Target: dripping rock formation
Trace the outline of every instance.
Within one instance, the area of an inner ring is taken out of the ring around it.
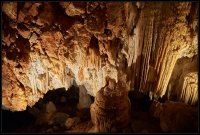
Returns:
[[[198,3],[192,2],[84,2],[3,2],[2,6],[2,104],[3,108],[13,111],[25,111],[27,107],[31,107],[50,90],[65,88],[67,91],[73,84],[83,90],[79,99],[84,101],[79,103],[79,108],[87,107],[92,103],[87,100],[87,93],[96,98],[91,107],[91,113],[95,131],[101,132],[108,131],[113,132],[121,126],[128,124],[130,105],[127,92],[132,90],[142,92],[149,95],[150,99],[157,99],[165,97],[169,100],[180,101],[190,105],[196,105],[198,101],[198,68],[197,64],[198,58],[197,46],[198,28]],[[116,115],[106,118],[112,111],[115,111]],[[103,123],[109,123],[107,128]],[[124,114],[123,118],[119,118],[122,113]],[[108,109],[114,107],[115,109]]]

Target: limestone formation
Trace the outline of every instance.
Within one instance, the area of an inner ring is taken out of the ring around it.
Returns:
[[[95,101],[91,106],[91,118],[94,125],[93,133],[94,132],[118,132],[128,125],[130,122],[130,102],[128,96],[127,97],[128,91],[119,83],[116,85],[115,81],[111,79],[108,79],[108,84],[98,92],[96,96]]]
[[[168,100],[179,101],[186,103],[186,104],[195,105],[198,103],[198,65],[197,61],[198,57],[196,56],[195,56],[191,58],[184,57],[178,60],[175,66],[171,77],[168,85],[167,92]]]
[[[87,92],[87,91],[84,86],[79,86],[79,102],[77,106],[78,106],[79,110],[83,109],[90,108],[90,106],[92,102],[90,96]]]
[[[198,108],[196,107],[192,107],[186,104],[178,102],[174,102],[160,103],[156,101],[154,101],[151,106],[150,112],[154,115],[154,117],[161,119],[160,120],[160,126],[163,132],[179,133],[184,132],[189,132],[189,133],[193,132],[197,132],[198,128]]]
[[[68,129],[72,128],[73,126],[79,123],[80,123],[80,118],[79,117],[75,117],[73,118],[68,118],[65,122],[65,127]]]
[[[163,97],[167,92],[169,96],[177,93],[177,100],[190,104],[196,104],[198,99],[197,92],[197,77],[192,73],[198,71],[188,70],[182,77],[177,84],[182,85],[176,88],[172,82],[174,78],[179,78],[174,73],[176,69],[177,61],[183,57],[192,58],[197,56],[198,18],[198,4],[194,2],[168,2],[164,3],[160,2],[57,2],[53,3],[49,2],[2,2],[2,9],[3,10],[2,19],[2,104],[5,109],[9,109],[13,111],[20,111],[25,110],[27,106],[31,107],[50,90],[61,88],[69,89],[71,85],[84,86],[90,95],[96,97],[95,102],[92,108],[96,112],[95,116],[104,118],[101,114],[97,113],[99,108],[98,101],[99,96],[103,96],[102,91],[111,91],[119,96],[107,98],[113,94],[105,96],[104,103],[111,102],[114,104],[127,102],[127,95],[122,93],[133,89],[149,94],[153,98]],[[102,123],[95,120],[93,121],[95,126],[100,124],[98,131],[112,131],[111,125],[114,124],[114,129],[118,129],[118,127],[117,121],[113,122],[114,116],[109,120],[105,119],[112,124],[108,127],[103,127]],[[115,85],[123,88],[107,89],[107,83],[106,78],[113,79]],[[127,121],[119,120],[119,122],[128,122],[128,115],[127,111],[124,116]],[[113,105],[105,105],[102,111],[110,107]],[[198,63],[196,59],[193,63]],[[124,107],[129,103],[124,103]],[[191,61],[186,64],[190,65]]]
[[[183,87],[182,90],[180,98],[180,101],[182,101],[186,103],[192,104],[192,105],[198,101],[198,84],[197,79],[198,81],[198,77],[197,73],[193,72],[195,73],[191,73],[187,75],[184,79]]]

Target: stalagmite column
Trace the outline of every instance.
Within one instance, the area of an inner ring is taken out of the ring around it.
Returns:
[[[181,92],[180,95],[180,99],[178,100],[185,102],[187,104],[195,105],[193,104],[197,103],[198,99],[198,77],[197,72],[193,72],[188,74],[187,74],[185,78],[184,79],[183,87]]]
[[[128,96],[128,93],[125,88],[124,89],[122,85],[120,82],[116,83],[115,84],[115,80],[109,79],[107,79],[107,85],[100,90],[97,94],[95,98],[95,102],[91,105],[91,118],[94,125],[93,133],[94,132],[119,132],[119,130],[128,125],[130,121],[130,104]]]

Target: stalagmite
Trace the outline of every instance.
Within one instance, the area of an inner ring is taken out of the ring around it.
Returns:
[[[193,72],[195,73],[189,73],[184,79],[184,81],[182,91],[180,97],[180,99],[178,100],[185,102],[186,104],[190,104],[193,105],[197,103],[198,99],[198,78],[197,73]]]
[[[125,89],[125,87],[120,83],[116,84],[115,81],[109,78],[107,78],[107,85],[99,91],[98,91],[96,96],[95,101],[91,106],[91,116],[94,127],[92,132],[119,132],[120,130],[128,125],[130,121],[130,102],[127,95],[128,93]]]

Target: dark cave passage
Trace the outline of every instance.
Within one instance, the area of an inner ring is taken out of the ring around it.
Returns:
[[[73,86],[67,91],[63,88],[48,91],[43,98],[38,101],[33,107],[29,107],[24,111],[16,112],[12,112],[8,110],[2,110],[2,116],[3,120],[2,123],[3,128],[3,132],[8,133],[20,133],[24,132],[29,133],[53,133],[76,132],[89,132],[92,126],[90,112],[90,108],[84,108],[80,110],[77,106],[79,102],[79,88],[74,86]],[[131,102],[131,114],[132,120],[130,124],[120,132],[124,133],[128,132],[145,132],[145,130],[143,131],[143,128],[147,128],[149,132],[160,132],[159,125],[159,121],[153,118],[148,113],[151,102],[148,96],[142,93],[137,92],[133,91],[129,91],[129,98]],[[94,97],[89,96],[92,102],[94,102]],[[68,125],[66,125],[67,118],[69,121]],[[52,113],[51,117],[49,115]]]
[[[2,110],[2,125],[3,131],[1,132],[8,133],[24,133],[22,132],[31,133],[40,133],[38,132],[47,133],[55,132],[60,133],[64,132],[69,129],[70,129],[78,123],[82,122],[87,124],[90,119],[90,109],[88,108],[83,108],[81,109],[77,108],[77,106],[79,102],[79,88],[74,86],[71,86],[66,92],[65,88],[60,88],[55,90],[51,90],[46,93],[43,98],[38,101],[33,107],[27,107],[26,111],[13,112],[9,110]],[[68,125],[65,124],[67,119],[69,119]],[[94,102],[94,97],[90,96],[92,102],[93,100]],[[65,125],[69,127],[65,129]]]
[[[12,112],[8,110],[2,110],[2,127],[4,133],[20,133],[24,132],[29,133],[58,133],[81,132],[89,132],[93,125],[91,121],[90,108],[91,107],[79,109],[78,107],[78,103],[83,101],[79,101],[79,88],[74,86],[73,86],[67,91],[63,88],[48,91],[44,96],[45,97],[41,99],[32,107],[27,107],[26,111],[16,112]],[[162,133],[160,126],[160,122],[158,118],[154,117],[154,115],[151,111],[151,105],[154,102],[149,99],[149,96],[137,91],[129,91],[128,96],[130,100],[131,104],[131,121],[129,125],[120,131],[122,133],[131,133],[129,132],[136,133]],[[94,97],[89,96],[92,102],[94,102]],[[160,103],[164,102],[162,99]]]

